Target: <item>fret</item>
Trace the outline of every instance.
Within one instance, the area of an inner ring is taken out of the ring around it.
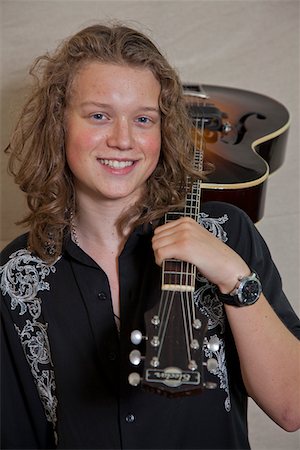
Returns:
[[[162,290],[178,291],[183,292],[193,292],[195,287],[196,271],[196,267],[193,265],[184,261],[177,260],[168,260],[164,261],[163,266],[163,271],[162,275],[163,279],[162,286]]]
[[[165,291],[185,292],[194,292],[195,288],[194,285],[190,285],[172,284],[163,284],[162,286],[162,290]]]
[[[195,291],[196,268],[194,265],[183,261],[175,260],[167,260],[163,262],[162,271],[162,290],[166,291],[191,292]],[[183,209],[166,213],[165,216],[165,223],[166,223],[176,220],[181,217],[190,217],[197,221],[200,213],[200,203],[201,181],[197,180],[192,184],[190,179],[188,178],[186,185],[187,192],[185,201],[185,205]],[[203,153],[195,148],[194,161],[194,168],[201,171],[203,159]]]

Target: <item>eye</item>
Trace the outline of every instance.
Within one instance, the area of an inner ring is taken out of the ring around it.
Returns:
[[[104,114],[100,113],[95,113],[90,116],[90,117],[95,120],[98,121],[100,121],[106,119],[106,116]]]
[[[151,122],[151,119],[150,118],[145,116],[142,116],[137,119],[138,122],[143,124],[147,124]]]

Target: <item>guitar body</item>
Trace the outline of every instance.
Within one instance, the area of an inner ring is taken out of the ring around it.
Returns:
[[[249,91],[235,88],[207,85],[199,85],[185,84],[186,91],[194,91],[203,92],[207,98],[201,101],[207,105],[212,105],[221,112],[222,127],[216,131],[205,127],[204,133],[206,144],[204,155],[204,161],[213,164],[214,169],[202,184],[202,202],[216,200],[231,203],[245,210],[255,223],[263,217],[268,176],[282,165],[284,160],[290,120],[288,111],[282,104],[269,97]]]

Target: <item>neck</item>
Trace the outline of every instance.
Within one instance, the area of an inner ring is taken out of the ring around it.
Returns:
[[[122,249],[129,231],[121,234],[116,225],[121,214],[120,210],[107,205],[98,205],[95,207],[91,207],[78,205],[78,210],[75,215],[73,212],[71,223],[71,230],[73,241],[78,245],[89,253],[90,253],[89,249],[92,247],[110,248],[114,254],[118,254]]]

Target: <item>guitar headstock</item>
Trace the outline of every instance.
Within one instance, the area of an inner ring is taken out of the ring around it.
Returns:
[[[173,284],[163,285],[160,302],[145,314],[145,337],[137,330],[133,331],[131,338],[133,344],[137,346],[145,339],[146,356],[142,357],[137,347],[130,353],[130,361],[135,366],[143,366],[142,375],[134,371],[129,377],[129,383],[135,386],[141,384],[143,388],[171,397],[184,396],[202,392],[203,388],[215,388],[215,383],[205,382],[205,370],[212,372],[216,369],[218,364],[215,359],[203,360],[203,352],[208,320],[199,310],[194,303],[192,286],[186,285],[180,286]]]

